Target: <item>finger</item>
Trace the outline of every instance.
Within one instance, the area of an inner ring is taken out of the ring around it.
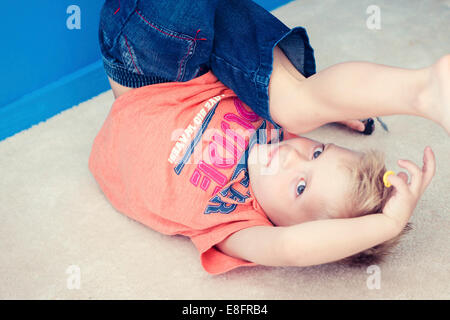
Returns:
[[[344,120],[344,121],[337,122],[341,124],[342,124],[354,130],[359,131],[361,132],[365,130],[365,125],[359,120]]]
[[[406,184],[408,184],[408,176],[405,172],[401,172],[396,175],[401,178],[405,183]]]
[[[417,193],[421,192],[422,188],[421,189],[422,185],[423,176],[422,171],[416,164],[409,160],[398,160],[398,165],[403,168],[407,169],[410,174],[411,174],[410,184],[411,190],[417,194]]]
[[[397,175],[390,175],[386,178],[391,184],[391,185],[395,187],[396,191],[401,193],[405,194],[409,192],[409,189],[406,182],[405,182],[404,178],[401,177],[404,175],[399,176]],[[400,175],[402,173],[398,174]]]
[[[427,146],[424,151],[423,164],[422,172],[423,172],[422,190],[423,192],[430,183],[436,171],[436,161],[434,153],[431,148],[431,147]]]

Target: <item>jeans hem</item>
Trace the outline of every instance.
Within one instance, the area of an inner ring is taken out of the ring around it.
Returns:
[[[267,110],[267,114],[266,119],[268,120],[277,127],[282,127],[274,122],[270,114],[269,89],[270,77],[273,71],[273,49],[278,45],[283,51],[294,66],[300,73],[306,77],[316,74],[314,52],[309,43],[309,39],[305,30],[303,27],[296,27],[291,29],[276,41],[273,44],[270,48],[270,55],[262,55],[263,60],[266,56],[268,61],[262,61],[260,67],[255,76],[254,83],[257,92],[256,96],[263,110]],[[295,34],[302,38],[302,41],[292,42],[289,45],[283,46],[282,41]],[[296,54],[304,58],[301,62],[295,59]],[[302,47],[295,48],[296,44]],[[299,49],[303,49],[303,56],[301,52]]]

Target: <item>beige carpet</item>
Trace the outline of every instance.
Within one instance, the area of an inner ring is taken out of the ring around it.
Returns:
[[[113,100],[112,92],[108,91],[0,143],[0,299],[7,299],[309,299],[450,299],[450,229],[449,165],[450,143],[445,131],[427,120],[405,116],[384,117],[391,133],[385,133],[379,125],[372,136],[362,136],[333,125],[324,126],[306,136],[352,148],[380,148],[388,153],[388,167],[400,171],[394,162],[399,158],[407,158],[421,164],[423,148],[430,144],[437,157],[437,174],[417,207],[412,220],[414,228],[386,263],[380,264],[380,289],[370,289],[367,285],[368,274],[366,269],[353,269],[337,264],[303,268],[274,268],[268,267],[240,268],[220,276],[211,276],[202,270],[197,252],[189,240],[181,236],[169,237],[150,230],[119,213],[108,203],[88,170],[88,158],[93,140],[108,112]],[[450,52],[450,1],[425,1],[415,0],[393,1],[323,1],[304,0],[293,2],[273,12],[289,26],[302,25],[307,27],[316,55],[319,70],[339,61],[364,60],[411,68],[426,66],[442,55]],[[381,30],[369,30],[366,26],[368,5],[378,5],[381,10]],[[79,270],[79,286],[71,281]]]

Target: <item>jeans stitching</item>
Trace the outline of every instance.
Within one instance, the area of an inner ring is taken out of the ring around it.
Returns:
[[[158,28],[154,25],[148,21],[141,15],[137,9],[135,9],[135,11],[142,20],[150,26],[160,32],[168,36],[176,38],[183,40],[188,40],[190,41],[195,40],[191,37],[182,37],[171,34],[164,31]]]
[[[112,45],[109,51],[113,49],[118,42],[120,40],[118,40],[121,34],[122,35],[124,27],[126,26],[129,20],[133,13],[133,11],[130,11],[130,12],[123,23],[119,31],[114,39],[113,38]],[[135,7],[137,4],[138,3],[135,3]]]
[[[128,49],[129,55],[130,53],[131,60],[135,68],[139,75],[140,73],[141,75],[141,73],[136,64],[134,60],[133,55],[131,51],[130,47],[128,43],[126,35],[124,35],[125,42]]]
[[[113,15],[117,14],[120,10],[120,0],[118,0],[119,4],[119,6],[117,10],[113,13]]]
[[[189,46],[186,54],[182,59],[178,68],[177,77],[175,81],[178,81],[180,77],[180,72],[183,68],[183,74],[185,70],[186,69],[181,67],[185,64],[185,62],[184,60],[189,56],[192,45],[195,44],[195,41],[191,41],[190,45]]]
[[[190,50],[191,52],[192,45],[194,45],[194,48],[192,49],[192,53],[195,52],[196,44],[196,40],[207,40],[206,38],[202,38],[198,39],[197,38],[198,33],[202,30],[198,29],[196,33],[195,37],[191,42],[191,43],[188,48],[186,55],[183,58],[181,63],[180,61],[179,71],[178,69],[176,81],[180,80],[179,79],[179,76],[182,80],[184,78],[184,74],[185,68],[182,68],[182,66],[186,64],[188,60],[184,61],[191,53]],[[180,73],[181,69],[183,70],[181,75]]]
[[[196,39],[200,29],[198,29],[195,38],[189,37],[183,37],[177,36],[173,34],[168,33],[160,29],[143,17],[141,13],[136,9],[135,10],[136,14],[147,24],[151,27],[160,32],[170,37],[178,38],[179,39],[183,40],[190,41],[190,44],[185,55],[181,60],[178,69],[177,73],[177,77],[175,81],[179,81],[179,79],[184,77],[184,74],[185,68],[183,67],[187,61],[188,56],[192,53],[191,52],[192,46],[196,44],[196,40],[207,40],[206,38],[202,38]],[[194,46],[194,50],[195,50],[195,46]]]
[[[254,78],[256,74],[255,72],[250,72],[245,71],[241,68],[234,65],[232,63],[225,59],[220,56],[217,55],[213,53],[211,53],[211,57],[213,57],[213,56],[217,59],[224,61],[225,63],[233,68],[238,70],[243,73],[247,75],[249,79],[255,81],[255,78]]]

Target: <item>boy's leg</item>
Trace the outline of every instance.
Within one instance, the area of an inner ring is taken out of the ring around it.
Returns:
[[[273,62],[274,66],[274,70],[275,76],[272,75],[273,79],[279,77],[280,72],[287,72],[294,78],[298,81],[302,81],[306,79],[292,64],[286,56],[280,49],[278,46],[275,46],[273,54],[274,58]],[[362,132],[366,130],[365,124],[360,120],[352,119],[354,120],[341,120],[336,122],[346,126],[354,130]],[[269,91],[274,88],[273,84],[272,87],[269,87]],[[284,75],[287,76],[287,74]]]
[[[114,95],[115,100],[116,99],[123,94],[128,91],[132,90],[134,88],[123,86],[112,79],[109,76],[107,77]]]
[[[400,114],[420,116],[434,121],[442,125],[449,133],[450,129],[449,118],[449,102],[450,56],[444,56],[431,67],[416,70],[412,70],[392,67],[366,62],[351,62],[341,63],[330,67],[303,80],[295,76],[296,68],[287,68],[282,51],[275,47],[273,69],[269,86],[270,111],[273,119],[292,133],[300,134],[314,129],[326,123],[352,119],[359,119],[377,116]]]

